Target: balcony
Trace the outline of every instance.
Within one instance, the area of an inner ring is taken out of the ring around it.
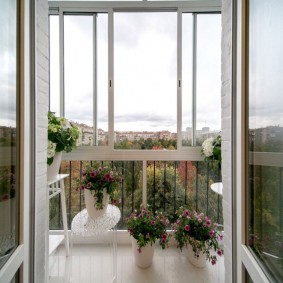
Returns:
[[[115,166],[123,173],[123,182],[117,198],[117,205],[121,212],[121,218],[118,224],[117,240],[118,244],[117,259],[117,282],[169,282],[185,282],[186,278],[191,277],[193,282],[224,282],[224,257],[219,258],[216,267],[208,263],[206,268],[201,270],[191,265],[186,258],[185,254],[180,252],[172,243],[169,249],[163,251],[157,247],[153,264],[149,269],[143,270],[135,266],[133,261],[129,235],[126,229],[126,220],[130,213],[146,201],[153,209],[161,211],[167,215],[169,219],[173,219],[175,210],[181,206],[188,206],[193,209],[205,212],[215,223],[223,224],[222,205],[222,197],[211,190],[210,185],[221,179],[221,173],[219,168],[202,161],[119,161],[100,161],[102,165]],[[49,274],[50,282],[61,282],[72,276],[73,282],[109,282],[112,256],[109,246],[102,241],[90,243],[82,238],[77,238],[72,248],[73,252],[70,258],[65,257],[64,245],[60,245],[49,257]],[[85,208],[83,193],[79,188],[82,170],[90,161],[62,161],[60,172],[70,175],[65,181],[65,189],[68,224],[70,230],[72,220],[76,214]],[[63,234],[63,226],[60,212],[61,211],[59,196],[50,201],[50,228],[52,233]]]

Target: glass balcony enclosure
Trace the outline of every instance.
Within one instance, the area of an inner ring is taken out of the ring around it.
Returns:
[[[71,174],[66,184],[67,209],[69,225],[74,215],[84,208],[83,197],[76,180],[81,178],[81,172],[85,165],[93,160],[99,160],[104,164],[117,167],[123,172],[124,180],[117,201],[123,215],[118,227],[125,229],[125,219],[133,209],[137,208],[143,203],[149,203],[153,208],[166,212],[171,218],[179,205],[188,205],[192,208],[204,211],[218,223],[222,223],[222,203],[219,196],[210,190],[211,183],[221,180],[221,172],[211,166],[201,161],[199,145],[208,137],[220,134],[220,50],[221,18],[219,13],[206,14],[186,12],[179,13],[174,9],[168,12],[161,11],[147,12],[130,11],[98,12],[94,10],[87,13],[75,13],[67,10],[61,14],[51,9],[50,18],[50,110],[71,120],[79,126],[81,133],[78,150],[65,156],[70,160],[62,163],[60,172]],[[51,229],[62,229],[61,220],[56,212],[60,207],[55,198],[51,203],[50,209]],[[206,39],[212,44],[210,49],[206,48]],[[205,68],[205,62],[209,62],[209,68]]]
[[[172,217],[176,209],[181,205],[189,205],[194,209],[202,210],[213,218],[215,222],[222,223],[222,210],[220,197],[210,190],[210,186],[213,182],[221,180],[221,172],[202,161],[199,147],[204,139],[220,134],[220,51],[221,17],[219,13],[199,13],[157,10],[149,11],[120,11],[106,12],[93,9],[84,14],[67,11],[58,14],[55,10],[50,10],[50,35],[52,47],[50,55],[51,65],[50,110],[64,116],[77,124],[81,132],[81,136],[77,150],[65,156],[69,160],[62,163],[61,172],[71,174],[66,186],[69,226],[72,217],[84,207],[83,198],[74,179],[80,179],[82,168],[93,160],[98,160],[110,166],[116,166],[124,173],[124,181],[117,201],[122,213],[120,228],[125,228],[125,219],[133,209],[137,208],[143,203],[148,203],[155,209],[162,210]],[[54,205],[50,208],[53,229],[61,228],[61,220],[52,218],[58,208]],[[208,40],[211,48],[206,48]]]

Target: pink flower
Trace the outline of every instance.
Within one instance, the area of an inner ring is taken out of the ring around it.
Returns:
[[[92,185],[92,183],[90,182],[88,182],[87,187],[87,189],[90,189]]]
[[[155,223],[154,219],[153,221],[152,219],[150,223],[152,224],[150,225],[152,225],[156,224]]]
[[[184,212],[185,217],[186,216],[190,216],[190,214],[188,210],[186,209]]]
[[[185,224],[184,230],[188,232],[190,230],[190,226],[187,224],[186,226]]]
[[[84,185],[81,185],[80,189],[83,190],[85,189]]]
[[[180,219],[177,219],[176,221],[176,225],[177,223],[179,226],[180,222]]]
[[[216,264],[216,259],[214,257],[211,261],[211,264],[214,265]]]
[[[209,231],[209,236],[212,237],[214,236],[214,231],[212,230]]]
[[[90,173],[90,177],[93,178],[97,177],[96,176],[96,172],[95,171],[91,171]]]
[[[218,255],[221,256],[222,256],[223,253],[221,249],[220,248],[217,252]]]
[[[82,170],[82,176],[86,176],[86,171],[84,170]]]
[[[166,233],[165,235],[164,233],[162,236],[162,239],[166,239],[167,237]]]

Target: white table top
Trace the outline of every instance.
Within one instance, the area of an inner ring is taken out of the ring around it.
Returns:
[[[72,222],[71,226],[71,230],[72,234],[76,235],[87,236],[92,236],[101,234],[111,229],[117,224],[120,219],[121,215],[119,208],[113,205],[109,204],[108,204],[106,212],[102,216],[98,217],[95,219],[88,217],[88,214],[86,209],[83,210],[75,216]]]
[[[47,181],[48,186],[56,182],[63,180],[63,179],[68,177],[70,175],[68,174],[57,174],[56,178],[52,179]]]
[[[222,182],[215,182],[217,183],[213,183],[211,186],[211,189],[216,193],[220,195],[222,195],[223,191],[223,186]]]

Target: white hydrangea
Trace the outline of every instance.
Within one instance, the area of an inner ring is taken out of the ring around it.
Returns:
[[[51,142],[53,141],[48,140],[47,156],[49,158],[51,158],[55,156],[56,150],[55,152],[56,148],[56,143]]]
[[[207,157],[209,157],[213,155],[213,151],[214,147],[213,144],[214,138],[212,137],[207,139],[203,142],[202,146],[203,150],[203,154]]]
[[[65,129],[71,128],[71,126],[69,122],[66,118],[62,117],[59,118],[60,122],[60,123],[64,130]]]

